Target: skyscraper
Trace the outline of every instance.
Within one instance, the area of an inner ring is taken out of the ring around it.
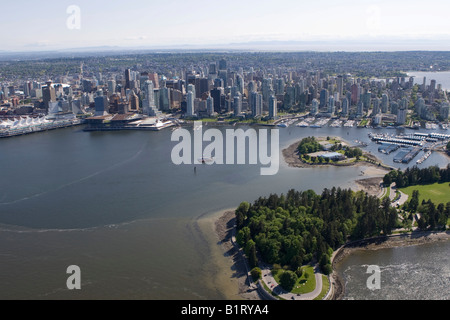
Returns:
[[[348,101],[347,97],[344,97],[342,101],[342,115],[344,116],[348,116],[349,112],[349,99]]]
[[[330,96],[328,100],[328,113],[332,115],[333,116],[335,112],[335,101],[333,96]]]
[[[338,98],[341,99],[343,94],[343,76],[341,75],[340,74],[337,78],[337,93],[339,94]]]
[[[440,107],[440,117],[441,117],[443,121],[447,121],[449,117],[449,113],[450,105],[448,101],[445,101],[444,103],[443,101]]]
[[[208,98],[206,99],[207,113],[209,116],[213,116],[214,114],[214,99],[210,96],[212,95],[208,95]]]
[[[126,83],[125,85],[125,89],[130,89],[131,74],[131,70],[130,69],[126,69],[125,72],[125,79]]]
[[[312,115],[316,115],[318,113],[319,107],[319,101],[317,99],[313,99],[312,101],[311,108],[311,113]]]
[[[146,80],[144,84],[143,90],[144,92],[144,98],[142,102],[143,113],[150,116],[155,116],[156,114],[156,107],[154,95],[154,89],[153,82],[150,80]]]
[[[109,102],[107,97],[102,94],[104,93],[100,90],[99,92],[98,90],[98,95],[94,98],[95,106],[95,116],[102,116],[106,114],[107,114],[108,110]]]
[[[227,61],[225,59],[221,59],[219,62],[219,70],[227,70]]]
[[[262,104],[263,102],[262,95],[256,92],[251,92],[250,97],[250,104],[251,112],[253,117],[261,116],[262,112]]]
[[[55,102],[56,100],[56,95],[55,90],[53,86],[51,81],[47,81],[45,87],[42,87],[42,90],[43,100],[46,110],[48,110],[50,102]]]
[[[382,96],[381,109],[382,113],[387,113],[389,109],[389,96],[385,93],[383,93]]]
[[[351,103],[352,105],[356,105],[359,101],[360,97],[360,86],[356,83],[351,86]]]
[[[399,125],[402,125],[406,123],[407,109],[402,107],[403,108],[399,108],[397,114],[397,119],[396,123]]]
[[[233,99],[234,103],[233,105],[234,111],[234,116],[236,117],[240,115],[242,111],[242,97],[240,93],[241,92],[237,92]]]
[[[273,95],[271,95],[269,99],[269,118],[272,119],[277,119],[277,100],[275,96]],[[261,95],[261,99],[262,101],[262,97]]]
[[[319,107],[322,108],[326,106],[328,102],[329,96],[328,90],[326,89],[322,89],[320,92],[320,102]]]
[[[186,114],[188,117],[192,117],[195,116],[194,104],[195,94],[193,91],[188,91],[186,100],[187,104],[186,103],[187,109]]]

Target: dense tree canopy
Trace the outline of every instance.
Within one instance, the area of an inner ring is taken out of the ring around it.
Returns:
[[[323,146],[318,142],[314,136],[312,137],[308,137],[301,140],[299,144],[297,149],[299,153],[303,155],[305,154],[312,153],[323,150]]]
[[[423,185],[435,183],[440,182],[438,183],[450,182],[450,164],[445,168],[441,169],[437,166],[433,166],[426,168],[420,169],[415,166],[411,168],[407,168],[404,172],[400,170],[393,170],[386,174],[383,179],[383,183],[386,185],[390,185],[391,183],[395,183],[398,188],[400,188],[417,185]]]
[[[252,204],[242,202],[236,211],[237,231],[237,241],[244,248],[252,263],[257,263],[256,253],[266,263],[286,265],[295,271],[303,264],[316,259],[324,272],[331,272],[330,257],[333,251],[350,239],[357,239],[384,234],[390,234],[397,222],[397,211],[390,206],[389,200],[383,201],[364,192],[355,192],[334,187],[330,189],[325,189],[320,196],[311,190],[302,192],[291,190],[286,194],[277,195],[273,194],[268,197],[261,197]]]

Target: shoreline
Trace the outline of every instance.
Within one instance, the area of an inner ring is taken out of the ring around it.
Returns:
[[[379,250],[420,245],[450,240],[450,230],[444,231],[415,231],[406,233],[387,236],[383,236],[360,240],[345,244],[334,252],[332,258],[332,272],[330,275],[330,280],[332,287],[333,293],[330,300],[342,300],[345,295],[345,282],[341,275],[337,271],[337,266],[347,257],[357,251],[374,250]]]
[[[228,274],[228,278],[224,277],[216,280],[216,285],[221,286],[226,286],[224,294],[226,299],[257,300],[263,300],[257,289],[251,286],[248,277],[248,270],[247,263],[235,247],[231,240],[233,234],[235,223],[235,207],[207,214],[206,216],[197,218],[198,223],[203,225],[202,230],[211,234],[214,239],[211,248],[217,256],[216,265],[220,262],[225,262],[219,268],[224,268],[220,274],[224,275]]]
[[[413,246],[441,241],[446,241],[450,240],[450,231],[417,231],[387,236],[383,236],[365,239],[345,244],[334,252],[331,259],[332,267],[332,272],[329,276],[330,284],[330,292],[326,299],[329,300],[342,300],[345,295],[345,281],[337,271],[337,265],[354,252],[361,250],[377,250],[409,246]],[[227,209],[216,213],[211,216],[214,232],[219,240],[217,243],[226,256],[231,260],[238,282],[239,297],[243,299],[261,300],[263,299],[257,291],[250,288],[250,284],[247,278],[248,274],[247,263],[238,253],[231,241],[231,238],[234,227],[235,221],[234,209]],[[384,176],[390,170],[385,167],[366,161],[344,165],[329,164],[317,165],[318,166],[345,166],[368,167],[360,174],[366,178],[355,179],[351,189],[355,191],[364,191],[371,195],[379,196],[381,191],[380,186]],[[296,154],[296,150],[299,142],[295,142],[288,147],[282,150],[283,156],[286,163],[292,167],[307,168],[311,168],[316,165],[307,164],[300,160]],[[377,162],[382,163],[374,156],[369,154],[371,159]]]
[[[299,158],[296,151],[300,141],[296,141],[290,145],[286,148],[282,150],[283,157],[285,161],[290,167],[307,168],[325,166],[345,167],[354,166],[372,166],[384,171],[388,172],[390,167],[382,163],[382,161],[372,154],[367,152],[363,152],[363,155],[371,160],[380,164],[380,165],[374,163],[369,161],[363,161],[348,163],[336,163],[314,164],[310,164],[306,163]],[[344,142],[348,144],[345,140],[341,140]]]
[[[414,246],[450,240],[450,230],[445,231],[416,231],[400,234],[370,238],[348,243],[344,245],[333,253],[332,260],[332,272],[329,276],[331,289],[331,293],[326,300],[342,300],[345,294],[345,283],[343,278],[337,271],[337,267],[343,260],[354,252],[368,250],[378,250],[410,246]],[[228,209],[215,214],[213,218],[213,227],[219,240],[218,244],[220,248],[231,260],[233,265],[233,269],[237,274],[239,297],[243,299],[256,300],[263,300],[257,291],[250,288],[247,277],[246,263],[242,257],[238,256],[233,244],[231,242],[231,236],[234,226],[235,217],[234,210]]]

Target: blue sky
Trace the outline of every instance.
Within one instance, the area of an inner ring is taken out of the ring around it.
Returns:
[[[27,51],[102,46],[140,47],[169,46],[184,44],[207,46],[230,43],[255,41],[282,40],[304,41],[319,40],[345,41],[362,39],[375,42],[388,39],[398,40],[403,39],[417,40],[418,44],[424,39],[442,41],[442,48],[450,49],[450,21],[447,17],[450,11],[450,1],[446,0],[357,0],[317,0],[313,1],[295,0],[259,1],[245,0],[214,1],[210,0],[135,0],[121,1],[92,0],[48,1],[35,1],[9,2],[2,4],[2,18],[0,22],[2,33],[2,50],[16,50]],[[69,29],[66,24],[71,15],[66,12],[69,5],[77,5],[80,10],[80,29]]]

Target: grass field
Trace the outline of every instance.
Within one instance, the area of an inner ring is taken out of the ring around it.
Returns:
[[[434,183],[436,184],[424,185],[410,186],[410,187],[399,189],[404,193],[411,197],[414,190],[419,190],[419,204],[423,200],[427,201],[431,198],[431,201],[437,205],[440,203],[445,203],[450,202],[450,188],[449,183]]]
[[[315,277],[314,273],[314,269],[313,267],[308,265],[303,267],[303,272],[302,276],[298,279],[294,287],[291,292],[294,293],[303,294],[311,292],[315,289],[316,285]],[[274,277],[278,284],[279,282],[280,284],[280,275],[281,275],[283,271],[279,271]],[[308,276],[305,275],[308,274]]]

